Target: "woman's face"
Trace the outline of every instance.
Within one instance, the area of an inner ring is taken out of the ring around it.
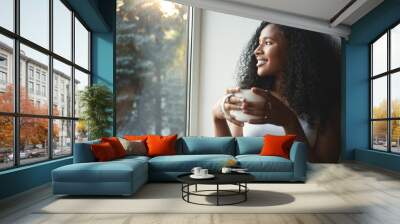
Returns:
[[[287,42],[282,32],[277,25],[273,24],[268,24],[261,32],[259,39],[259,44],[254,53],[257,59],[257,74],[260,76],[278,75],[282,72],[285,65],[286,59],[286,52]]]

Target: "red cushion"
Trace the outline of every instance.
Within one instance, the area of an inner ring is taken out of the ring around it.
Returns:
[[[262,149],[260,153],[260,155],[265,156],[278,156],[283,157],[289,159],[290,157],[290,149],[296,137],[296,135],[275,136],[273,135],[265,135],[264,138],[264,144]]]
[[[170,155],[175,155],[176,153],[176,145],[177,135],[165,136],[160,136],[152,135],[147,137],[147,141],[146,141],[148,149],[148,156],[155,157],[153,156]]]
[[[130,141],[135,141],[137,140],[146,141],[146,140],[148,136],[146,135],[139,136],[131,135],[124,135],[124,139],[126,139]]]
[[[126,155],[126,151],[120,142],[118,138],[114,137],[104,137],[100,140],[103,142],[107,142],[110,143],[115,153],[115,154],[118,158],[125,157]]]
[[[103,142],[98,144],[93,144],[91,145],[91,149],[97,161],[107,161],[112,160],[117,158],[117,157],[113,148],[111,144],[107,142]]]

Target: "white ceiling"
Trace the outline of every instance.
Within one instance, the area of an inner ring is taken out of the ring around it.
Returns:
[[[351,32],[351,25],[353,24],[377,6],[385,0],[382,0],[294,0],[169,0],[176,2],[201,8],[239,16],[262,20],[284,25],[296,27],[348,38]],[[344,7],[347,10],[340,12]],[[350,6],[346,8],[349,3]]]
[[[271,10],[275,10],[281,12],[317,19],[329,22],[342,9],[348,4],[351,3],[351,0],[222,0],[222,1],[238,3],[239,4],[262,8]],[[350,26],[378,5],[385,0],[355,0],[352,4],[351,12],[347,12],[348,15],[342,20],[340,24]]]
[[[322,19],[328,21],[338,12],[352,0],[224,0],[227,1],[234,2],[263,8],[276,10],[279,11],[318,19]]]

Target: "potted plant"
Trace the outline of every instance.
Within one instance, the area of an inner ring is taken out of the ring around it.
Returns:
[[[100,84],[95,84],[87,87],[79,93],[80,97],[79,106],[81,107],[82,111],[81,117],[83,121],[79,123],[82,127],[83,123],[87,128],[88,136],[89,140],[91,140],[111,135],[108,131],[112,125],[113,104],[113,100],[112,93],[109,88],[104,85]]]

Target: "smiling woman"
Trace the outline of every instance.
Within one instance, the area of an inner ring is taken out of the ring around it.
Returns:
[[[340,107],[340,53],[338,45],[338,39],[326,35],[270,23],[262,22],[251,39],[240,60],[238,76],[238,87],[225,90],[229,95],[222,97],[215,105],[213,111],[215,132],[216,136],[263,136],[267,134],[287,135],[292,134],[297,135],[296,140],[304,142],[309,145],[309,160],[316,162],[337,162],[340,154],[340,119],[339,115]],[[254,103],[242,97],[237,96],[241,89],[250,89],[253,93],[264,98],[264,103]],[[238,120],[230,111],[241,111],[246,114],[258,116],[258,119],[251,119],[245,122]]]

